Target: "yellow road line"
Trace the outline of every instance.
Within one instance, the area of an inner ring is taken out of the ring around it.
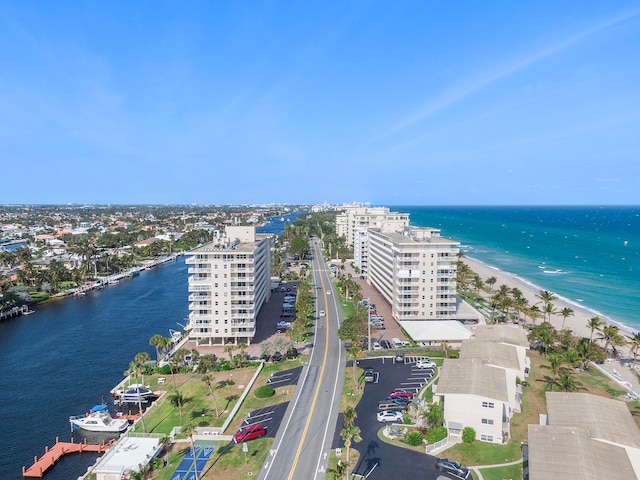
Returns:
[[[307,433],[319,393],[325,369],[328,352],[329,340],[329,330],[328,305],[325,287],[322,275],[322,272],[319,275],[324,295],[326,314],[324,318],[326,325],[325,331],[326,335],[325,340],[325,348],[320,375],[318,381],[316,391],[315,391],[312,403],[297,451],[296,452],[288,478],[288,480],[292,480],[296,468]],[[318,258],[317,253],[318,248],[316,244],[316,258]]]

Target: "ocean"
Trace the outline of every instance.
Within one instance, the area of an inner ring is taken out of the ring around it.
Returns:
[[[461,250],[468,256],[516,276],[539,289],[548,290],[576,305],[586,309],[630,332],[640,331],[640,206],[476,206],[435,207],[419,206],[390,206],[391,210],[410,214],[410,223],[415,226],[439,228],[442,236],[461,242]]]

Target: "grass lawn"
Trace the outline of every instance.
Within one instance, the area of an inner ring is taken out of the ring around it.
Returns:
[[[273,438],[260,438],[247,443],[249,450],[245,458],[242,446],[224,442],[219,442],[200,479],[226,478],[224,480],[237,480],[258,475],[266,459],[273,442]],[[274,396],[264,399],[257,398],[253,393],[256,388],[265,385],[271,374],[275,372],[300,367],[306,360],[306,355],[296,359],[265,365],[234,419],[230,424],[225,434],[231,434],[237,430],[249,411],[291,400],[296,386],[291,385],[277,388]],[[212,395],[207,396],[207,387],[201,379],[201,374],[186,374],[176,376],[178,387],[190,400],[183,409],[183,423],[198,421],[198,425],[215,417]],[[255,366],[242,369],[211,373],[220,415],[210,425],[222,425],[229,412],[241,394],[240,385],[246,385],[255,372]],[[167,392],[145,417],[148,430],[164,433],[179,424],[179,413],[168,400],[171,392]],[[169,466],[159,472],[155,478],[162,480],[168,480],[186,454],[190,446],[188,442],[175,443],[169,457]],[[169,375],[166,379],[165,389],[172,390],[173,384]],[[144,379],[153,387],[157,384],[157,379]],[[234,380],[235,385],[227,385],[225,381]],[[218,382],[224,382],[225,386],[218,386]],[[204,409],[205,416],[201,417]]]
[[[490,469],[481,469],[480,472],[484,480],[498,480],[511,479],[513,480],[522,478],[522,467],[521,463],[516,465],[496,468]]]

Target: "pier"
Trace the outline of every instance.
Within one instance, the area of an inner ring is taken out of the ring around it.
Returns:
[[[0,311],[0,322],[17,316],[26,315],[34,312],[29,309],[27,305],[23,305],[20,307],[13,307],[12,309],[5,311]]]
[[[84,452],[103,453],[110,448],[112,442],[99,444],[88,444],[85,439],[84,443],[66,442],[61,442],[56,437],[56,444],[51,448],[45,446],[45,454],[39,458],[34,456],[34,464],[28,468],[22,467],[22,473],[23,477],[43,477],[45,472],[50,468],[63,456],[68,453]]]

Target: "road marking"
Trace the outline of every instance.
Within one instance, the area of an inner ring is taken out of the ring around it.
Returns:
[[[325,336],[325,347],[322,365],[311,407],[303,430],[301,439],[292,464],[288,478],[290,480],[293,478],[301,452],[315,407],[320,390],[326,365],[329,343],[329,333],[328,320]],[[322,276],[320,274],[320,281],[322,285],[322,289],[325,295],[324,296],[325,305],[328,304],[326,296],[327,294]]]

